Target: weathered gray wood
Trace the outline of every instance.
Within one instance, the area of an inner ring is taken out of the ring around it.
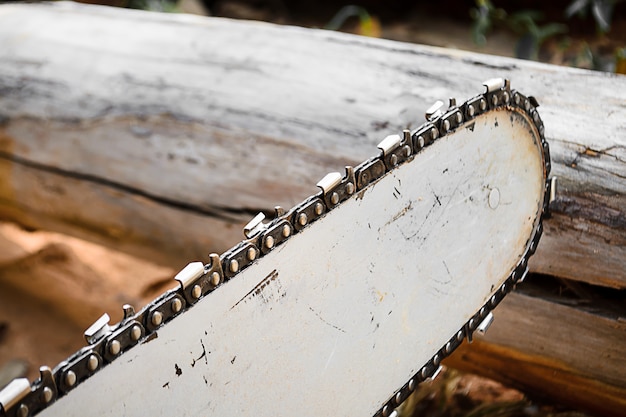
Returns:
[[[496,319],[484,338],[480,337],[471,345],[465,344],[446,361],[450,366],[481,374],[523,388],[534,395],[589,410],[595,415],[622,416],[626,408],[626,342],[626,321],[618,315],[606,315],[544,299],[536,293],[514,292],[505,298],[494,314]],[[592,306],[601,309],[607,306]]]
[[[561,186],[554,217],[546,223],[546,234],[531,264],[532,270],[618,288],[626,288],[626,144],[623,133],[626,119],[626,81],[623,77],[502,58],[315,30],[179,15],[162,15],[69,4],[46,5],[2,5],[0,9],[0,156],[3,162],[0,183],[0,216],[34,227],[43,227],[79,235],[178,266],[208,251],[222,251],[240,238],[241,225],[259,210],[270,210],[276,203],[288,208],[316,190],[312,185],[327,172],[361,161],[375,152],[375,144],[386,135],[420,123],[422,110],[434,101],[454,94],[461,99],[478,92],[482,80],[501,75],[512,79],[513,86],[538,98],[552,151],[553,173],[559,176]]]

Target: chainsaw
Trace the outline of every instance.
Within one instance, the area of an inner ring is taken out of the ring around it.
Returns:
[[[331,173],[318,182],[319,192],[287,211],[277,206],[272,220],[259,213],[244,229],[245,239],[221,255],[209,254],[209,263],[191,262],[175,276],[176,285],[140,310],[126,304],[122,321],[112,325],[106,313],[84,332],[87,345],[52,369],[42,366],[38,380],[15,379],[0,392],[0,417],[50,416],[197,415],[286,416],[392,416],[420,383],[437,375],[442,360],[477,332],[485,332],[493,318],[492,310],[527,275],[529,257],[535,252],[555,189],[554,178],[549,180],[550,158],[536,99],[511,89],[509,80],[495,79],[484,82],[485,91],[459,105],[452,99],[447,107],[440,101],[426,112],[426,122],[418,128],[391,135],[380,142],[377,154],[355,167],[346,167],[345,174]]]

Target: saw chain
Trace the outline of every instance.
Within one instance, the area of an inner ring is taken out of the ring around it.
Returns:
[[[471,342],[474,332],[484,332],[493,319],[491,312],[501,301],[528,274],[528,260],[535,251],[542,232],[542,219],[548,215],[549,203],[554,198],[555,182],[548,179],[550,171],[550,152],[544,134],[544,125],[537,111],[538,103],[533,97],[525,96],[511,88],[508,80],[494,79],[484,83],[485,91],[459,105],[452,99],[446,109],[441,101],[426,112],[427,122],[414,131],[405,130],[400,134],[388,136],[378,145],[379,153],[355,167],[346,167],[345,175],[332,172],[318,182],[319,192],[287,211],[277,206],[274,218],[266,223],[263,214],[259,214],[244,229],[245,239],[221,255],[211,254],[209,263],[193,262],[177,274],[178,288],[166,292],[137,312],[129,304],[123,307],[123,319],[117,324],[109,325],[109,316],[105,314],[85,331],[86,346],[59,364],[52,370],[46,366],[40,367],[40,378],[31,383],[25,378],[14,380],[0,392],[0,417],[25,417],[37,414],[62,397],[71,394],[72,390],[138,344],[152,340],[160,327],[182,315],[228,280],[236,279],[239,273],[281,245],[289,244],[290,238],[308,227],[313,227],[316,221],[372,185],[380,178],[401,165],[412,161],[415,156],[443,137],[480,115],[502,108],[513,109],[526,115],[539,134],[544,166],[544,193],[540,216],[519,262],[501,286],[494,291],[486,303],[425,363],[421,365],[415,375],[389,395],[374,416],[389,417],[395,415],[395,411],[422,382],[436,375],[443,359],[449,355],[466,339]]]

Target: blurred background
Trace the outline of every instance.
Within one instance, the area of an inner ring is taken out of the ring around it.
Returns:
[[[312,1],[298,0],[112,0],[87,2],[162,12],[181,12],[241,19],[258,20],[284,24],[344,31],[363,35],[450,48],[455,48],[608,72],[626,73],[626,0],[557,0],[548,2],[536,0],[480,0],[460,2],[452,0],[430,1],[388,0],[364,0],[359,2],[326,0]]]

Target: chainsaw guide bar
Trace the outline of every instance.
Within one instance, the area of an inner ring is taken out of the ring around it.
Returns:
[[[528,272],[528,260],[536,249],[556,184],[549,179],[550,156],[536,100],[511,89],[508,80],[496,79],[485,82],[485,91],[458,106],[453,99],[445,110],[441,103],[428,110],[426,123],[417,129],[386,137],[378,146],[379,154],[342,174],[332,172],[317,183],[321,191],[287,211],[277,207],[274,218],[266,222],[261,214],[244,227],[245,239],[221,255],[211,254],[208,263],[192,262],[175,276],[180,286],[166,292],[137,312],[126,304],[122,321],[111,326],[106,313],[85,332],[86,346],[53,368],[40,367],[40,378],[31,383],[25,378],[14,380],[0,392],[0,417],[109,415],[312,415],[391,416],[421,382],[437,374],[441,361],[477,331],[484,332],[494,318],[491,312]]]

